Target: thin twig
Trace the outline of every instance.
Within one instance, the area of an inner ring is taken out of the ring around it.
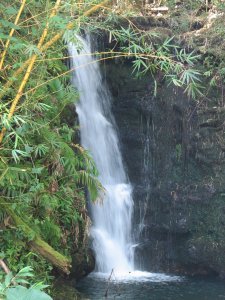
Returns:
[[[7,275],[8,273],[9,275],[10,271],[9,269],[3,260],[1,258],[0,260],[0,266],[4,271]]]
[[[107,283],[107,287],[104,297],[107,298],[109,289],[110,283],[114,270],[112,269],[109,277]]]
[[[0,266],[4,271],[7,275],[8,274],[11,272],[10,270],[2,259],[0,259]],[[14,286],[16,286],[16,283],[13,277],[12,281],[11,281]]]

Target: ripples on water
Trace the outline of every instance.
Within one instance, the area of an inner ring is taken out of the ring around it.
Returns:
[[[166,274],[161,274],[142,272],[137,271],[132,274],[116,276],[112,275],[110,281],[105,274],[94,273],[79,282],[76,288],[85,295],[86,299],[96,300],[107,299],[159,300],[221,300],[225,299],[225,282],[213,279],[192,278],[164,275]],[[105,297],[106,293],[108,297]]]

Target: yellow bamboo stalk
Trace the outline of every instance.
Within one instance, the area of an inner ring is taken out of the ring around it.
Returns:
[[[38,55],[34,54],[29,61],[29,64],[26,72],[20,86],[14,99],[11,105],[7,119],[10,120],[14,113],[17,105],[20,99],[23,94],[23,90],[29,78],[34,64],[36,60]],[[47,49],[58,40],[63,36],[64,30],[57,34],[48,42],[42,47],[43,43],[48,32],[48,25],[47,23],[46,27],[43,32],[38,44],[37,48],[41,51],[43,51]],[[106,0],[102,2],[101,3],[94,6],[83,14],[84,16],[88,16],[99,9],[100,8],[110,1],[111,0]],[[56,13],[59,7],[61,0],[57,0],[54,8],[50,16],[50,18],[54,16]],[[6,131],[6,127],[3,127],[0,134],[0,144],[1,144]],[[72,22],[67,25],[66,29],[72,29],[74,25],[74,22]],[[22,70],[22,65],[21,68]]]
[[[34,63],[38,56],[37,54],[33,54],[31,58],[27,69],[23,79],[20,85],[16,95],[11,105],[7,119],[10,120],[14,113],[17,105],[23,93],[24,88],[30,76]],[[40,51],[48,32],[49,23],[48,22],[42,34],[38,44],[37,47]],[[50,15],[50,19],[51,18],[56,15],[57,12],[59,8],[61,1],[62,0],[57,0],[53,10]],[[0,145],[2,141],[7,128],[3,127],[0,134]]]
[[[65,31],[61,31],[61,32],[57,34],[49,41],[42,46],[40,50],[42,52],[46,51],[51,46],[62,37]],[[90,15],[94,12],[98,10],[99,8],[104,7],[107,3],[113,1],[111,0],[105,0],[86,11],[83,15],[85,16],[89,16]],[[12,78],[16,78],[16,77],[22,73],[24,69],[28,66],[32,58],[32,57],[26,61],[18,70],[16,70],[12,76]],[[7,81],[2,90],[0,93],[0,101],[7,92],[8,90],[12,85],[14,81],[13,79]],[[73,28],[74,26],[74,22],[71,22],[67,25],[66,30],[69,30]],[[1,144],[1,140],[0,142]]]
[[[40,51],[41,49],[41,48],[46,37],[47,36],[49,23],[48,22],[43,32],[37,47]],[[59,8],[61,1],[62,0],[57,0],[55,6],[50,15],[50,19],[51,18],[56,15],[57,12]],[[33,55],[36,56],[37,58],[37,55]]]
[[[15,30],[16,29],[12,28],[9,34],[9,37],[11,37],[7,40],[4,48],[5,48],[2,54],[1,60],[0,63],[0,70],[2,70],[5,57],[10,43],[10,38],[12,37]],[[26,3],[26,0],[23,0],[21,4],[20,8],[17,14],[14,24],[17,25],[22,12]]]
[[[17,78],[29,64],[31,59],[32,58],[28,59],[24,64],[23,62],[23,65],[16,70],[12,76],[12,79],[8,80],[3,87],[2,91],[0,93],[0,101],[12,85],[14,81],[14,78]]]

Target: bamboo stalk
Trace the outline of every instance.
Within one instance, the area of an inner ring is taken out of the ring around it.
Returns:
[[[37,54],[33,54],[29,62],[29,64],[23,79],[20,85],[16,95],[11,105],[7,119],[10,120],[14,113],[17,105],[23,93],[24,88],[30,76],[34,63],[38,56]],[[48,32],[49,23],[48,22],[42,34],[38,44],[37,47],[40,51]],[[51,18],[56,15],[57,12],[59,8],[61,1],[62,0],[57,0],[53,10],[50,15],[50,19]],[[6,131],[6,127],[3,127],[0,134],[0,143],[2,142],[4,135]]]
[[[10,43],[10,38],[12,37],[15,30],[16,29],[12,28],[9,34],[9,37],[11,37],[7,40],[4,48],[5,48],[2,54],[1,60],[0,63],[0,70],[2,70],[3,65],[6,54]],[[26,3],[26,0],[23,0],[21,4],[20,8],[18,12],[15,20],[14,25],[17,25],[22,12]]]
[[[22,66],[17,69],[12,76],[12,79],[8,80],[3,87],[2,91],[0,93],[0,101],[7,92],[12,85],[15,79],[16,78],[23,72],[25,68],[29,65],[31,58],[29,59],[25,62],[24,62]]]
[[[49,41],[42,46],[40,50],[41,52],[45,51],[50,47],[57,41],[62,37],[65,31],[61,31],[61,32],[57,34]],[[84,16],[88,16],[102,7],[112,0],[106,0],[104,1],[103,1],[99,4],[96,5],[84,13]],[[14,81],[15,80],[11,79],[3,86],[2,92],[0,92],[0,101],[7,92],[8,90],[12,85]],[[12,78],[16,78],[19,74],[20,75],[30,62],[32,58],[32,57],[29,59],[17,70],[15,72],[12,76]],[[69,30],[73,28],[74,24],[74,22],[70,22],[67,26],[66,29]],[[1,139],[0,142],[1,144]]]

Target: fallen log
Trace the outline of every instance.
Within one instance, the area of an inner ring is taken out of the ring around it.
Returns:
[[[2,207],[7,214],[11,217],[15,226],[20,228],[21,229],[28,240],[27,244],[32,250],[39,254],[44,258],[51,263],[60,270],[65,273],[68,274],[70,273],[71,263],[70,259],[67,257],[63,255],[54,249],[47,243],[32,229],[18,216],[10,206],[10,203],[5,202],[5,200],[1,198],[0,199],[0,207]]]

